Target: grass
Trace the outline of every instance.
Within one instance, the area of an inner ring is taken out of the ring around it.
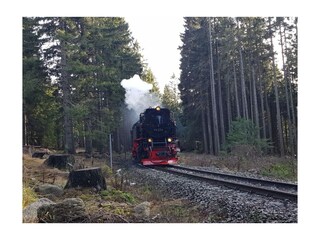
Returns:
[[[295,181],[297,180],[296,165],[289,162],[286,162],[282,163],[277,163],[264,168],[264,169],[261,170],[261,174],[265,176],[268,176],[286,180],[291,180]]]
[[[109,190],[104,190],[100,192],[101,195],[104,200],[112,201],[117,202],[134,203],[136,202],[136,200],[134,196],[130,193],[127,192],[123,192],[119,190],[113,189]]]
[[[24,186],[23,189],[23,208],[24,208],[29,205],[32,204],[32,203],[37,201],[38,199],[37,195],[33,189],[34,188]]]
[[[240,156],[228,154],[228,155],[215,156],[206,154],[202,154],[188,153],[185,152],[180,154],[179,160],[181,164],[192,166],[213,167],[211,166],[217,167],[225,171],[244,172],[250,171],[261,175],[266,176],[292,181],[297,181],[297,159],[287,156],[283,157],[271,156],[253,156],[249,157],[245,156]]]

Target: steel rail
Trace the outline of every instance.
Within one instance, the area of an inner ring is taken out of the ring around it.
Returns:
[[[226,173],[222,173],[204,170],[197,169],[175,165],[171,165],[168,167],[179,169],[201,173],[208,174],[215,176],[218,176],[235,180],[240,180],[250,182],[256,184],[260,184],[265,186],[269,186],[271,185],[277,187],[282,187],[287,189],[291,189],[297,191],[297,184],[282,182],[278,181],[261,179],[249,177],[234,175]]]
[[[247,184],[219,179],[200,175],[177,171],[172,168],[156,167],[154,165],[153,169],[159,170],[165,172],[172,173],[178,175],[183,176],[194,179],[208,182],[209,183],[215,183],[221,185],[238,190],[246,191],[251,193],[255,193],[266,196],[269,196],[282,199],[288,199],[297,202],[297,194],[295,193],[278,190],[268,188],[264,187]]]

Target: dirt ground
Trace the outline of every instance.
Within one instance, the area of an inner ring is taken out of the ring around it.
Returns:
[[[210,217],[185,200],[179,199],[174,199],[165,197],[152,186],[147,185],[143,186],[131,185],[130,180],[130,174],[125,174],[130,172],[131,161],[129,153],[120,155],[114,154],[113,171],[109,168],[110,164],[107,155],[102,155],[96,154],[91,158],[86,158],[83,152],[75,155],[74,169],[94,167],[101,167],[103,173],[107,182],[107,190],[99,191],[93,188],[81,189],[64,189],[64,194],[60,197],[50,197],[54,202],[58,202],[62,201],[66,198],[81,198],[84,202],[89,216],[90,222],[99,223],[156,222],[165,223],[203,222]],[[224,171],[241,171],[264,175],[282,179],[296,181],[297,177],[297,160],[292,158],[286,157],[281,158],[272,156],[261,157],[243,156],[214,156],[201,154],[187,153],[180,153],[179,159],[179,163],[184,165],[208,167],[212,166],[217,167]],[[46,183],[53,184],[64,188],[67,182],[69,173],[67,170],[61,170],[49,167],[43,163],[48,156],[54,152],[50,151],[45,155],[43,159],[37,158],[32,158],[29,151],[24,151],[23,158],[23,208],[40,198],[47,196],[42,196],[34,191],[38,186]],[[135,207],[144,202],[150,202],[150,213],[148,218],[135,217]],[[125,169],[121,172],[116,171],[118,168]]]
[[[67,198],[78,198],[82,199],[86,207],[86,211],[89,215],[90,222],[97,223],[136,223],[140,222],[155,223],[167,223],[174,222],[178,223],[189,222],[200,222],[209,217],[185,200],[179,199],[166,198],[152,186],[145,185],[145,186],[130,185],[130,178],[126,175],[121,176],[116,170],[120,167],[125,167],[131,163],[129,157],[120,156],[114,155],[114,172],[106,164],[106,159],[102,157],[92,158],[87,158],[82,154],[78,154],[74,156],[76,161],[74,166],[78,168],[95,167],[101,167],[107,182],[107,190],[101,191],[100,192],[93,188],[71,189],[64,189],[64,194],[60,197],[52,196],[48,197],[55,202],[60,202]],[[30,191],[24,191],[23,202],[23,208],[40,198],[45,197],[34,191],[39,186],[46,183],[57,185],[63,188],[67,183],[69,172],[46,166],[44,163],[46,156],[42,159],[36,158],[32,158],[27,152],[23,156],[23,189],[31,189],[33,197],[28,196]],[[150,212],[148,218],[140,217],[135,215],[135,207],[144,202],[150,202]],[[121,164],[118,163],[121,158]]]

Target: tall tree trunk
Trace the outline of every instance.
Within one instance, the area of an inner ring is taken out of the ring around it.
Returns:
[[[206,125],[205,116],[205,109],[204,109],[205,107],[204,102],[202,102],[201,111],[202,128],[203,133],[203,137],[204,153],[206,153],[207,155],[208,151],[208,145],[207,138],[208,140],[207,133]]]
[[[227,79],[226,90],[227,106],[227,116],[228,122],[227,120],[228,125],[228,129],[226,130],[230,131],[232,119],[231,107],[230,84],[230,75],[228,70],[227,75]]]
[[[207,112],[206,110],[207,122],[208,131],[209,147],[209,152],[210,154],[214,154],[213,137],[212,127],[213,125],[211,115],[212,117],[211,112],[212,108],[210,108],[211,97],[210,90],[211,90],[209,86],[208,88],[208,91],[206,105]]]
[[[253,97],[252,95],[253,101],[253,109],[254,115],[253,113],[255,125],[260,129],[259,119],[258,104],[257,100],[256,85],[256,78],[255,73],[254,66],[252,66],[252,83]],[[258,137],[259,139],[260,135],[258,132]]]
[[[62,37],[61,42],[61,82],[63,98],[64,123],[64,130],[65,144],[64,149],[66,153],[74,154],[75,152],[74,140],[73,131],[73,127],[70,110],[70,90],[69,79],[67,71],[67,66],[66,45],[65,41]],[[65,21],[61,20],[61,25],[62,29],[66,32],[67,30]]]
[[[233,70],[234,80],[235,98],[236,108],[237,118],[240,118],[241,117],[240,112],[239,102],[238,91],[238,87],[236,73],[235,63],[233,59]]]
[[[213,63],[213,55],[212,44],[211,27],[211,23],[210,18],[208,18],[209,38],[209,54],[210,72],[211,92],[212,111],[213,131],[213,136],[214,142],[213,140],[214,148],[214,152],[217,156],[218,155],[220,151],[220,145],[219,132],[218,125],[216,101],[215,84],[214,76]]]
[[[259,88],[260,104],[261,112],[262,128],[262,138],[266,139],[266,128],[265,117],[264,100],[262,86],[262,78],[260,69],[260,65],[258,65],[258,71],[259,75],[258,80],[259,78]]]
[[[249,119],[250,119],[252,123],[254,123],[253,110],[253,101],[252,94],[253,96],[252,81],[252,76],[250,77],[249,75],[248,79],[249,77],[248,83],[249,81],[249,92],[248,97],[250,109],[250,112],[248,108],[248,113]]]
[[[86,153],[91,155],[92,153],[92,124],[91,119],[89,116],[85,121],[85,151]]]
[[[288,85],[288,76],[287,67],[285,61],[284,48],[283,39],[281,22],[280,25],[280,40],[282,59],[283,67],[285,86],[286,104],[287,111],[288,131],[289,138],[289,142],[288,146],[290,154],[294,154],[293,146],[294,146],[293,140],[292,127],[290,109],[289,104]],[[284,36],[285,34],[285,28],[284,30]]]
[[[273,75],[273,79],[274,89],[276,101],[276,108],[277,128],[278,142],[279,146],[280,154],[282,157],[284,155],[284,151],[283,136],[281,122],[281,116],[279,100],[278,87],[276,72],[275,61],[274,53],[273,40],[271,29],[271,19],[270,17],[268,18],[269,22],[269,29],[271,45],[272,61]]]
[[[291,78],[289,75],[289,69],[290,67],[287,63],[287,84],[289,87],[289,104],[291,120],[291,130],[293,142],[292,148],[293,146],[293,153],[297,153],[297,134],[296,129],[297,125],[296,124],[295,105],[293,101],[292,84],[291,86],[292,82]],[[286,54],[287,56],[287,43],[286,34],[284,34],[284,42]],[[297,32],[297,29],[296,30]]]
[[[295,146],[294,152],[297,153],[297,130],[295,110],[295,105],[293,100],[292,85],[291,87],[292,82],[292,78],[291,81],[289,83],[289,92],[291,108],[292,122],[293,134],[294,144],[294,148]]]
[[[221,81],[220,66],[220,62],[218,48],[217,44],[215,44],[216,46],[217,69],[217,73],[218,93],[218,103],[219,109],[220,129],[220,144],[223,145],[225,144],[225,129],[224,118],[222,102],[222,98]]]
[[[243,117],[248,120],[249,119],[248,114],[248,107],[246,93],[246,89],[244,77],[244,71],[243,60],[242,51],[240,47],[239,50],[240,63],[241,77],[241,91],[242,105]]]
[[[270,107],[269,105],[267,92],[265,89],[265,103],[266,105],[267,119],[268,135],[267,135],[269,139],[273,140],[271,139],[273,139],[272,128],[271,116]]]

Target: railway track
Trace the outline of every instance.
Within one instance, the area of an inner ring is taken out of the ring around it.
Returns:
[[[240,176],[229,174],[202,170],[186,167],[175,165],[164,167],[151,167],[154,169],[161,171],[167,172],[173,174],[180,175],[189,178],[207,182],[214,184],[222,185],[227,187],[235,189],[249,192],[281,199],[287,199],[292,201],[297,202],[297,185],[295,184],[276,181],[265,180],[261,179]]]

